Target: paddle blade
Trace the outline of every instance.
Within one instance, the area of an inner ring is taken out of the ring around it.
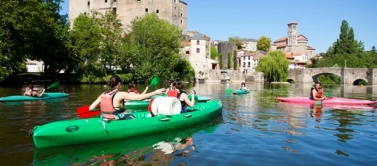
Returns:
[[[226,91],[226,93],[232,93],[232,89],[227,88]]]
[[[77,112],[80,118],[87,118],[94,117],[102,113],[101,112],[100,110],[90,111],[89,109],[90,105],[85,105],[87,106],[82,106],[78,108],[77,107]]]
[[[329,91],[328,90],[327,97],[330,97],[331,96],[331,92]]]
[[[151,82],[149,86],[154,86],[158,84],[160,82],[160,78],[158,76],[154,76],[151,81]]]
[[[56,83],[51,84],[47,89],[59,87],[60,85],[60,83],[58,82],[54,82]]]

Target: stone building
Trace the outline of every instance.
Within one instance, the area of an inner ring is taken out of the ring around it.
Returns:
[[[182,34],[186,34],[187,28],[187,3],[179,0],[69,0],[69,20],[72,25],[74,19],[78,17],[78,15],[82,13],[86,14],[93,10],[99,12],[104,13],[109,10],[114,11],[118,16],[122,24],[126,29],[133,19],[137,17],[141,17],[147,13],[156,13],[160,19],[164,19],[180,28],[182,30]]]
[[[301,55],[305,54],[308,58],[309,59],[315,56],[315,49],[309,46],[308,45],[308,38],[301,34],[298,34],[297,27],[298,23],[292,22],[287,24],[288,28],[287,37],[281,38],[274,41],[272,46],[271,47],[272,50],[280,50],[284,52],[285,53],[291,53],[294,55],[302,56]]]
[[[232,69],[232,66],[227,66],[228,64],[228,54],[230,54],[231,58],[230,57],[231,61],[233,58],[234,50],[237,50],[237,47],[235,43],[233,42],[223,41],[219,43],[218,44],[218,52],[219,56],[221,53],[222,57],[222,69]],[[232,65],[233,63],[231,62],[230,64]],[[220,59],[217,60],[220,61]]]
[[[186,37],[185,36],[186,40],[187,41],[183,42],[184,47],[181,51],[181,54],[188,60],[195,71],[196,79],[203,79],[208,78],[208,74],[210,69],[217,69],[217,62],[211,59],[210,58],[210,49],[211,45],[209,37],[197,31],[188,31]]]

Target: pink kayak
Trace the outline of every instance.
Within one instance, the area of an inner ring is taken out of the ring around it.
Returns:
[[[377,101],[365,100],[355,99],[341,98],[335,97],[331,97],[333,98],[326,99],[322,101],[322,104],[329,104],[348,105],[369,105],[376,104],[377,102]],[[319,101],[310,100],[309,97],[276,97],[276,99],[283,102],[302,103],[316,104]]]

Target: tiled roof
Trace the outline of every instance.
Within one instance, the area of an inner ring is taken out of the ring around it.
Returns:
[[[287,39],[287,37],[283,38],[280,38],[274,41],[274,43],[284,41],[288,40]]]
[[[286,47],[288,45],[284,43],[285,44],[277,44],[276,47],[279,48]]]

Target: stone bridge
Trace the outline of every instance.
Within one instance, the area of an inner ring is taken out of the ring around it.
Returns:
[[[312,83],[316,81],[317,81],[319,75],[324,74],[334,74],[340,77],[341,79],[341,84],[349,84],[347,85],[353,84],[358,80],[363,80],[367,82],[367,85],[377,85],[377,68],[355,68],[326,67],[322,68],[305,68],[289,69],[288,76],[288,81],[292,80],[296,83]]]

